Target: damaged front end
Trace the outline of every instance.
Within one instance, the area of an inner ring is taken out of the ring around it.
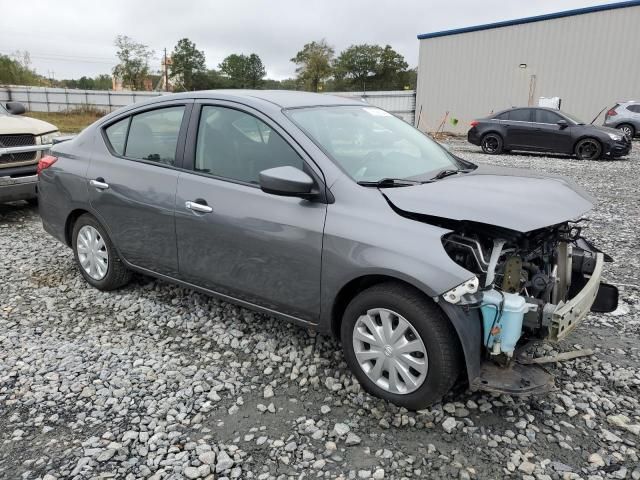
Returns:
[[[524,233],[503,228],[479,224],[466,223],[442,238],[445,251],[457,264],[474,273],[475,277],[443,294],[438,300],[464,310],[479,309],[482,326],[483,360],[478,377],[469,380],[471,388],[511,394],[528,394],[545,392],[553,388],[553,378],[538,365],[523,365],[518,362],[517,349],[529,340],[542,339],[558,341],[568,336],[590,311],[607,312],[617,308],[618,293],[615,287],[602,282],[603,262],[612,260],[581,236],[583,221],[564,223]]]

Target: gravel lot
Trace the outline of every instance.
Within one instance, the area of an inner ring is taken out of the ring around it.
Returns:
[[[71,251],[44,233],[36,210],[20,204],[0,206],[0,478],[259,478],[415,478],[640,479],[640,276],[640,196],[638,182],[640,142],[631,157],[617,161],[583,162],[569,158],[522,155],[488,157],[461,140],[451,140],[450,147],[473,162],[525,167],[571,176],[599,198],[587,236],[616,259],[607,267],[606,278],[620,286],[621,306],[612,314],[590,316],[567,343],[535,347],[535,356],[590,346],[596,355],[548,367],[557,375],[557,391],[547,396],[523,399],[459,391],[431,409],[413,413],[367,396],[347,370],[338,342],[172,285],[140,276],[119,292],[103,293],[88,287],[76,270]]]

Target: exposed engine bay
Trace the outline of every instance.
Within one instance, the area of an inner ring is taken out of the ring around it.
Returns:
[[[470,228],[445,235],[442,240],[446,252],[457,264],[474,273],[475,277],[442,295],[445,301],[464,308],[479,308],[481,313],[484,347],[489,358],[500,365],[507,365],[511,362],[518,344],[527,339],[544,338],[555,341],[561,340],[575,328],[591,309],[597,311],[611,311],[617,307],[617,288],[600,282],[603,262],[612,260],[581,236],[584,220],[576,222],[567,222],[525,233],[493,227]]]

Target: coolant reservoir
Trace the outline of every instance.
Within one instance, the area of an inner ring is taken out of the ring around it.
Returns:
[[[528,304],[523,296],[515,294],[502,292],[492,289],[484,292],[481,307],[484,331],[484,344],[495,353],[504,353],[511,356],[521,335],[524,315],[529,310],[537,309],[536,305]],[[499,343],[499,351],[493,350],[494,345]],[[504,303],[500,311],[500,309],[504,297]]]

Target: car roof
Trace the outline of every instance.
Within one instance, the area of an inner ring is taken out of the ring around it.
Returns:
[[[563,113],[560,110],[548,107],[530,106],[524,106],[522,107],[513,107],[501,110],[497,112],[489,114],[489,117],[494,117],[503,113],[510,111],[521,109],[527,109],[544,110],[556,113]]]
[[[252,100],[256,99],[268,102],[283,108],[295,108],[315,106],[350,105],[363,105],[362,101],[338,96],[299,91],[279,90],[209,90],[162,95],[149,102],[160,101],[165,101],[174,99],[185,98],[235,100]]]

